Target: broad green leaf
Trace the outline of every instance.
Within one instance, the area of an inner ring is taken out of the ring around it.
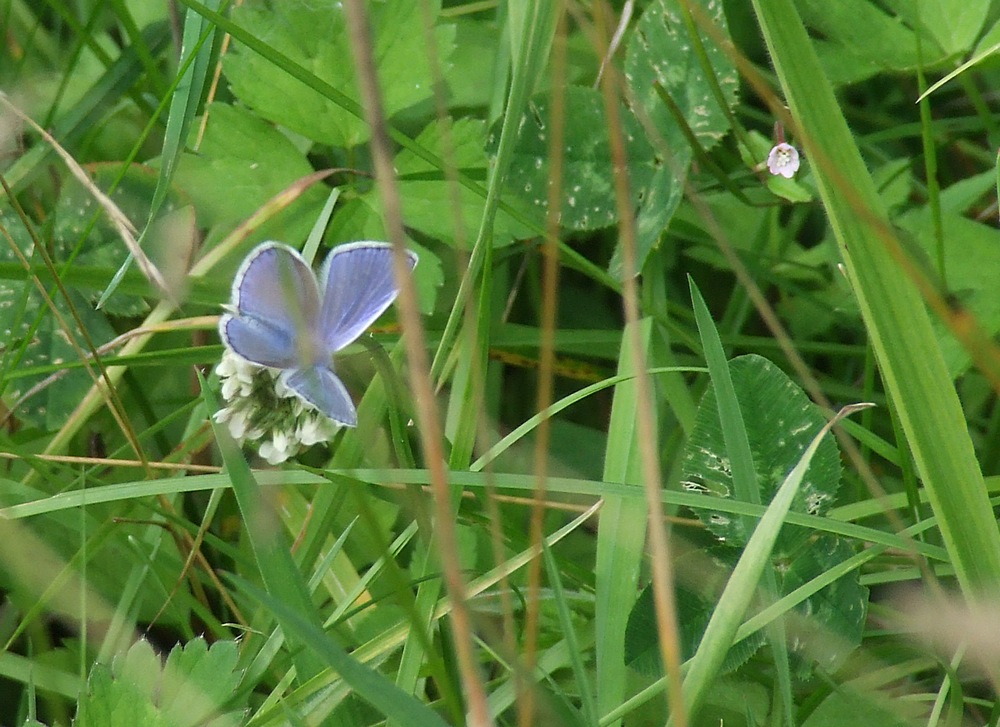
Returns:
[[[203,725],[207,727],[234,727],[242,723],[242,710],[231,705],[240,676],[236,669],[238,650],[235,642],[218,642],[209,647],[203,639],[198,638],[183,646],[175,646],[164,665],[146,640],[139,640],[125,653],[116,657],[110,666],[100,663],[95,665],[89,678],[87,691],[80,699],[74,724],[78,727],[100,725],[104,727],[191,727]]]
[[[918,3],[911,0],[886,0],[885,5],[893,10],[913,28],[922,26],[948,55],[965,54],[972,49],[982,29],[991,5],[990,0],[922,0]]]
[[[399,189],[403,206],[403,224],[432,238],[454,243],[461,239],[467,248],[476,234],[484,213],[486,201],[484,197],[448,178],[438,169],[409,150],[402,149],[393,162],[399,178]],[[447,145],[441,122],[434,122],[427,126],[415,140],[420,146],[443,158],[449,157],[454,166],[470,177],[485,181],[489,162],[485,149],[485,123],[472,119],[461,119],[449,125]],[[493,243],[498,246],[507,245],[515,240],[533,237],[534,230],[515,220],[505,210],[498,210],[493,224]],[[376,217],[365,226],[381,230],[381,208],[377,189],[371,188],[360,197],[365,209]],[[459,222],[454,212],[454,197],[459,199]]]
[[[618,218],[615,197],[609,134],[602,96],[597,90],[578,86],[566,88],[564,129],[562,206],[559,223],[564,227],[577,230],[599,229],[612,225]],[[529,106],[520,123],[516,149],[508,178],[507,188],[537,210],[539,218],[544,215],[548,197],[549,168],[550,106],[547,98],[538,98]],[[627,141],[631,191],[634,203],[639,205],[654,175],[654,154],[637,120],[622,107],[623,132]],[[491,149],[496,145],[495,132],[487,143]]]
[[[802,637],[789,639],[789,652],[799,657],[800,677],[811,675],[814,666],[832,674],[860,643],[867,614],[868,600],[868,589],[859,583],[859,573],[855,570],[809,597],[796,610],[807,619],[809,632]],[[856,554],[854,548],[843,539],[830,535],[821,535],[812,539],[793,557],[775,569],[780,578],[781,595],[785,595]]]
[[[820,60],[831,81],[836,84],[857,82],[882,71],[902,71],[915,68],[917,64],[915,29],[915,4],[906,1],[880,4],[869,0],[843,0],[834,4],[818,0],[795,0],[803,20],[820,38],[815,43]],[[922,35],[923,62],[928,65],[940,62],[956,50],[947,50],[926,30]],[[893,13],[892,4],[900,7],[900,14]],[[927,30],[929,17],[923,17],[923,26]],[[920,2],[922,8],[936,3]],[[978,5],[982,0],[976,0],[971,4]]]
[[[74,179],[70,179],[61,191],[56,208],[56,223],[54,229],[54,255],[56,262],[107,268],[109,282],[113,272],[126,260],[127,250],[119,233],[106,214],[98,208],[92,194]],[[151,212],[150,203],[158,184],[156,172],[147,166],[131,165],[123,172],[119,164],[96,164],[89,169],[93,182],[106,193],[138,230],[147,221]],[[101,308],[109,314],[120,316],[139,316],[150,310],[147,304],[141,297],[118,294],[110,297]],[[150,258],[159,267],[172,260],[185,265],[190,259],[191,249],[183,249],[183,240],[171,240],[172,250],[155,249],[152,235],[146,248]],[[159,219],[177,209],[179,204],[177,195],[166,194],[159,208]],[[88,291],[89,299],[96,303],[100,290]]]
[[[625,63],[626,79],[635,98],[654,125],[671,153],[675,153],[686,145],[674,116],[664,104],[655,87],[658,83],[670,96],[680,111],[690,129],[706,149],[713,147],[729,130],[728,118],[716,101],[711,81],[692,46],[692,39],[683,20],[683,3],[678,0],[655,0],[644,12],[633,33],[627,47]],[[739,85],[739,76],[727,53],[705,33],[700,33],[700,40],[711,66],[711,70],[729,108],[735,107]],[[726,21],[722,1],[699,2],[700,9],[720,32],[727,32]]]
[[[641,593],[629,615],[625,638],[625,659],[627,664],[640,673],[651,678],[660,678],[664,672],[659,648],[652,588],[650,584]],[[706,596],[683,583],[678,582],[675,593],[682,650],[681,658],[685,661],[693,656],[696,651],[712,612],[713,602]],[[727,674],[737,669],[755,654],[766,641],[764,631],[761,630],[731,646],[719,674]],[[696,585],[703,589],[711,579],[704,561],[696,564],[703,579]],[[712,559],[717,575],[726,573],[721,563]],[[686,559],[702,561],[710,556],[702,552]],[[678,570],[684,572],[684,560],[683,556],[678,564]]]
[[[268,200],[298,179],[313,172],[312,165],[287,137],[246,109],[219,103],[209,107],[206,133],[197,153],[185,153],[179,162],[174,177],[175,184],[186,193],[196,207],[199,224],[204,227],[229,229],[244,221]],[[292,242],[306,238],[312,222],[322,208],[325,196],[320,189],[311,189],[263,227],[270,236],[283,241]]]
[[[746,355],[730,361],[730,371],[745,423],[757,475],[761,502],[767,503],[827,420],[791,379],[773,364],[758,355]],[[725,498],[734,496],[731,473],[715,400],[714,387],[710,386],[699,405],[694,429],[686,446],[681,484],[688,492],[703,492]],[[791,510],[820,516],[828,510],[839,487],[841,471],[839,450],[829,434],[821,443],[793,502]],[[738,548],[744,546],[749,536],[741,520],[718,512],[699,511],[698,516],[721,543]],[[787,557],[808,533],[797,528],[784,530],[775,550],[776,557]]]
[[[69,301],[58,291],[51,297],[59,318],[53,313],[32,281],[0,280],[0,334],[5,344],[2,361],[4,371],[29,367],[53,365],[79,360],[80,356],[68,337],[73,336],[83,351],[88,350],[77,330],[69,306],[74,308],[94,345],[99,346],[112,339],[115,334],[102,312],[95,311],[87,299],[76,290],[69,290]],[[16,416],[32,426],[48,431],[55,431],[65,422],[71,410],[89,389],[93,379],[83,368],[70,371],[28,399],[16,411]],[[48,376],[38,375],[10,379],[3,389],[5,401],[11,405]],[[40,263],[40,258],[30,256],[30,241],[20,227],[9,227],[10,232],[30,261]],[[18,259],[8,244],[0,247],[0,261],[15,263]],[[70,329],[65,329],[59,319]]]
[[[686,705],[694,713],[703,702],[717,676],[736,635],[738,628],[757,593],[762,575],[770,568],[771,557],[783,523],[791,513],[790,508],[809,470],[813,458],[835,420],[818,431],[778,489],[749,538],[723,589],[694,656],[688,663],[688,670],[684,677],[683,689]],[[844,408],[838,416],[842,416],[860,407]]]
[[[173,709],[183,713],[195,723],[217,710],[220,705],[226,705],[233,697],[241,680],[241,673],[237,668],[239,650],[235,641],[217,641],[210,646],[203,638],[196,638],[183,647],[177,645],[171,650],[164,667],[159,697],[164,710]]]
[[[284,0],[278,4],[255,0],[234,8],[233,20],[269,46],[308,69],[349,98],[357,98],[354,67],[342,3],[331,0]],[[258,113],[314,141],[338,147],[352,148],[366,141],[370,135],[365,122],[285,73],[269,60],[237,44],[226,60],[225,71],[234,94]],[[368,2],[375,54],[385,111],[389,116],[431,101],[434,77],[429,58],[436,58],[440,67],[447,67],[454,40],[454,27],[444,24],[436,26],[434,55],[427,47],[422,4],[404,0],[391,0],[382,3]],[[440,2],[428,3],[433,13]]]
[[[500,45],[497,41],[500,31],[495,16],[484,19],[459,16],[454,20],[455,34],[455,46],[448,66],[442,69],[449,91],[449,103],[454,108],[485,108],[492,102],[498,84],[497,77],[498,71],[497,58]]]
[[[956,214],[947,214],[942,218],[945,246],[945,264],[948,288],[964,309],[974,316],[985,332],[993,336],[1000,332],[1000,288],[997,284],[996,270],[1000,270],[1000,235],[995,228]],[[936,318],[933,323],[947,367],[954,378],[968,370],[971,361],[969,353],[951,334],[945,325]],[[897,223],[911,233],[927,255],[933,255],[935,240],[928,210],[920,210],[898,219]]]
[[[837,687],[812,713],[803,724],[803,727],[842,727],[847,724],[856,727],[909,727],[926,724],[926,718],[921,719],[917,718],[918,711],[923,707],[915,703],[904,711],[905,701],[875,692],[866,692],[847,685]],[[907,714],[913,718],[907,720]]]
[[[708,76],[683,19],[683,4],[677,0],[656,0],[644,12],[637,24],[628,43],[624,65],[626,82],[636,103],[652,124],[657,138],[652,141],[655,157],[653,163],[654,173],[647,186],[635,167],[644,161],[630,156],[631,185],[638,187],[639,201],[637,219],[637,264],[640,271],[648,254],[658,243],[681,199],[692,153],[678,120],[660,97],[660,89],[670,97],[687,126],[705,150],[714,146],[730,128],[728,118],[716,99],[712,78]],[[700,33],[700,40],[715,83],[729,109],[735,105],[739,81],[738,75],[726,53],[706,33]],[[712,0],[699,7],[719,31],[727,32],[723,3]],[[623,275],[621,249],[617,249],[608,270],[616,277]]]

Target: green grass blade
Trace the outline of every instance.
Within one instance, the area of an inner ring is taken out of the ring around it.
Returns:
[[[162,148],[159,175],[150,206],[148,220],[138,241],[141,245],[169,190],[175,167],[184,149],[190,127],[196,115],[206,84],[211,76],[214,27],[200,15],[189,8],[185,18],[180,64],[179,78],[172,96]],[[132,263],[133,258],[130,253],[106,287],[96,305],[99,309],[115,291]],[[222,0],[207,0],[207,6],[216,11]]]
[[[581,709],[588,725],[596,725],[599,717],[595,696],[592,689],[590,680],[584,664],[581,640],[576,631],[566,593],[563,587],[558,564],[550,549],[543,543],[543,552],[548,580],[551,585],[562,631],[567,643],[570,663],[580,695]]]
[[[951,556],[961,588],[969,597],[995,588],[1000,581],[1000,539],[962,407],[943,360],[924,301],[914,282],[918,272],[904,269],[905,259],[877,192],[792,0],[754,0],[753,4],[786,99],[813,170],[888,391],[893,400],[920,476],[938,520],[943,541]],[[928,283],[920,290],[933,304],[937,294]],[[943,303],[935,309],[946,314],[948,309]]]
[[[262,579],[270,596],[286,605],[282,613],[289,612],[297,617],[296,626],[303,622],[322,630],[322,621],[312,602],[307,582],[294,560],[282,526],[275,513],[269,511],[258,484],[242,453],[225,426],[212,421],[212,425],[247,532]],[[324,665],[308,642],[296,640],[291,642],[296,646],[293,657],[299,679],[304,681],[320,673]],[[218,405],[213,392],[202,381],[203,396],[210,412],[218,411]],[[278,619],[287,634],[300,632],[300,628],[289,628],[284,619]]]
[[[693,280],[688,277],[694,313],[716,396],[717,407],[728,459],[731,467],[733,485],[737,499],[760,505],[759,484],[746,427],[720,336],[704,300]],[[772,651],[783,706],[785,723],[790,727],[793,723],[792,707],[793,703],[790,667],[783,623],[777,620],[768,626],[768,638]],[[763,570],[762,585],[766,596],[773,597],[778,591],[774,570],[768,561]],[[745,522],[747,533],[753,529],[753,523]]]
[[[625,665],[624,638],[629,614],[638,594],[638,577],[646,540],[647,507],[643,496],[636,400],[637,388],[634,378],[628,378],[616,386],[609,426],[603,480],[635,487],[636,498],[628,498],[609,493],[605,495],[597,534],[595,575],[596,599],[595,610],[597,682],[597,706],[600,714],[605,714],[619,706],[624,698],[627,674]],[[634,377],[636,362],[632,359],[627,330],[623,340],[618,375],[624,377]],[[651,318],[638,322],[644,351],[649,354],[653,327]]]
[[[305,619],[301,614],[272,592],[264,592],[246,581],[230,575],[231,580],[242,590],[272,611],[281,622],[285,631],[299,643],[306,644],[309,651],[319,656],[323,663],[339,675],[356,693],[389,718],[412,727],[447,727],[445,722],[432,710],[422,702],[401,690],[379,672],[357,661],[309,619]]]

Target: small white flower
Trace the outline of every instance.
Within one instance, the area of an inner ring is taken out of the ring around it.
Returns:
[[[228,348],[214,371],[222,378],[227,378],[233,376],[236,372],[236,364],[237,360],[235,356],[228,355]]]
[[[222,397],[226,404],[213,416],[216,422],[225,424],[238,444],[257,443],[260,456],[273,465],[283,462],[299,453],[303,448],[331,440],[340,427],[313,406],[305,402],[282,381],[278,371],[245,361],[227,349],[215,370],[220,379]]]
[[[767,165],[769,170],[772,175],[780,175],[786,178],[791,179],[798,170],[800,165],[800,159],[798,151],[792,146],[782,141],[771,149],[767,159]]]
[[[268,441],[261,444],[259,448],[259,454],[270,464],[274,465],[279,464],[285,461],[287,457],[283,452],[279,452],[275,448],[272,442]]]
[[[242,442],[247,430],[247,418],[245,412],[241,410],[236,410],[229,416],[228,426],[232,435],[238,442]]]
[[[300,423],[296,431],[296,436],[303,446],[310,446],[322,442],[330,440],[339,428],[336,424],[325,417],[314,414],[304,417]]]
[[[285,461],[299,450],[299,441],[285,431],[274,431],[272,442],[266,442],[261,445],[259,449],[259,454],[270,464],[275,465]]]
[[[237,393],[242,393],[242,386],[240,381],[234,376],[230,376],[221,380],[222,382],[221,393],[224,400],[229,401],[233,399]]]

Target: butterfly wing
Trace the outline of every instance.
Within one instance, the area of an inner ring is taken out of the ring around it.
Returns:
[[[305,401],[315,407],[330,419],[344,425],[353,427],[357,425],[357,416],[355,407],[345,386],[331,369],[322,365],[282,373],[284,383]]]
[[[232,291],[231,312],[223,315],[220,321],[220,336],[230,349],[248,361],[273,368],[296,368],[304,361],[311,361],[310,351],[322,343],[314,340],[321,302],[316,277],[297,251],[281,243],[265,242],[250,252],[235,276]]]
[[[392,249],[390,243],[374,242],[356,242],[336,247],[327,258],[320,277],[323,297],[319,326],[327,351],[331,354],[347,346],[376,321],[394,300],[398,292],[393,278]],[[419,259],[413,252],[406,251],[411,271]]]

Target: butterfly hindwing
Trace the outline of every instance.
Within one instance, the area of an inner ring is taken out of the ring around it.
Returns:
[[[314,406],[330,419],[343,425],[354,427],[358,424],[356,410],[346,387],[331,369],[325,366],[315,366],[283,372],[283,382],[304,400]]]

